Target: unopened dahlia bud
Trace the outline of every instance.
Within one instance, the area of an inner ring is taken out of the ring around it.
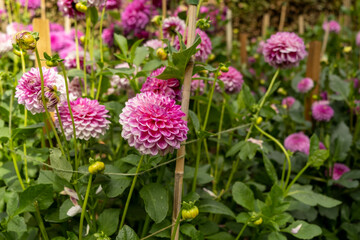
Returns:
[[[156,55],[162,60],[166,60],[167,58],[167,54],[165,50],[163,49],[165,48],[160,48],[156,51]]]
[[[204,19],[199,19],[196,24],[196,26],[202,30],[206,30],[206,29],[210,28],[210,22],[209,18],[207,19],[206,19],[202,18]]]
[[[57,88],[54,84],[53,86],[48,86],[44,87],[44,93],[46,104],[48,109],[52,109],[58,104],[60,100],[58,95]],[[38,100],[41,101],[41,94],[38,95]]]
[[[151,20],[151,22],[158,26],[161,26],[162,21],[162,17],[159,15],[154,16]]]
[[[21,31],[23,32],[18,32],[15,36],[15,40],[19,47],[24,50],[34,50],[36,47],[36,40],[34,36],[28,31]]]
[[[84,3],[80,2],[79,2],[77,3],[76,3],[75,7],[77,11],[84,13],[87,11],[87,7]]]

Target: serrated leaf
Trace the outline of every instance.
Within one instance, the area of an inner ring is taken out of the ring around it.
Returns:
[[[263,160],[265,169],[269,177],[272,181],[273,183],[277,183],[278,179],[278,177],[275,169],[272,163],[268,157],[263,153]]]
[[[311,138],[310,139],[310,148],[309,152],[310,156],[317,150],[319,149],[319,140],[316,134],[313,134]]]
[[[353,138],[348,126],[343,122],[340,122],[332,133],[331,138],[331,145],[330,150],[331,148],[331,154],[334,161],[334,162],[343,161],[347,156],[348,151],[349,151],[352,144],[352,140]]]
[[[246,142],[242,141],[240,142],[239,142],[234,145],[230,148],[226,154],[226,158],[227,157],[233,156],[239,152],[245,143]]]
[[[329,78],[329,85],[330,89],[336,93],[339,93],[341,97],[341,100],[345,100],[348,98],[350,91],[350,83],[343,80],[338,76],[334,75],[330,75]]]
[[[308,162],[314,167],[317,168],[321,167],[325,161],[329,156],[329,150],[319,149],[317,150],[311,154],[310,154]]]
[[[72,177],[72,171],[73,169],[71,163],[67,161],[65,157],[62,155],[61,151],[57,148],[54,148],[50,149],[50,162],[52,167],[53,165],[55,174],[64,179],[70,182],[70,181]],[[57,170],[60,169],[62,170]]]
[[[245,184],[241,182],[237,182],[233,185],[232,192],[232,193],[234,201],[243,207],[251,211],[254,211],[255,207],[254,202],[255,202],[254,195],[251,189]]]
[[[189,110],[189,115],[193,124],[194,128],[196,132],[197,133],[200,129],[200,123],[198,118],[196,114],[197,113],[192,112],[194,111]]]
[[[20,232],[26,232],[27,230],[27,226],[23,217],[19,216],[15,216],[8,222],[7,227],[7,231]]]
[[[164,220],[167,214],[169,208],[168,203],[168,195],[166,190],[161,184],[155,183],[150,183],[152,184],[145,185],[140,191],[140,196],[144,201],[145,205],[145,209],[148,214],[155,222],[155,223],[159,223]]]

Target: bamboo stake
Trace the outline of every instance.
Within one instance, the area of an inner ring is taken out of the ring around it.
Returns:
[[[69,34],[71,31],[71,21],[69,17],[67,16],[65,16],[64,19],[64,28],[66,33]]]
[[[186,152],[185,145],[181,145],[180,149],[177,152],[177,157],[179,158],[176,162],[175,176],[174,193],[173,211],[172,220],[174,224],[180,212],[182,195],[182,190],[184,170],[185,156]],[[188,119],[188,113],[190,97],[190,91],[192,75],[194,64],[194,58],[192,57],[187,66],[185,72],[183,87],[182,97],[181,110],[186,114],[183,118],[186,122]],[[190,47],[193,43],[195,39],[196,21],[197,6],[193,4],[189,5],[188,14],[189,21],[188,28],[187,43],[187,47]],[[179,240],[179,227],[176,230],[175,240]],[[174,231],[174,226],[171,230]]]
[[[262,29],[262,39],[265,39],[266,37],[267,30],[270,24],[270,15],[271,14],[267,13],[263,16]]]
[[[46,19],[46,15],[45,12],[46,14],[45,0],[41,0],[41,19]]]
[[[302,15],[300,15],[298,19],[299,21],[299,34],[302,35],[304,34],[304,16]]]
[[[162,19],[164,20],[165,19],[167,14],[166,15],[167,9],[167,0],[162,0]]]
[[[240,49],[241,47],[240,51],[240,55],[241,63],[242,65],[246,65],[247,63],[247,59],[248,59],[246,47],[247,47],[248,34],[246,33],[240,33],[240,46],[241,44]]]
[[[5,20],[4,22],[2,18],[1,21],[1,30],[4,31],[5,31],[7,23],[6,22]],[[0,9],[4,10],[5,8],[4,0],[0,0]]]
[[[233,30],[232,27],[232,11],[229,9],[227,9],[226,16],[227,21],[228,21],[226,25],[226,44],[227,54],[229,58],[231,57],[232,49]]]
[[[280,22],[279,23],[278,31],[281,32],[283,31],[286,17],[287,4],[285,3],[284,3],[281,8]]]
[[[312,41],[311,43],[310,41],[309,53],[307,62],[306,77],[311,78],[314,82],[315,87],[314,88],[311,93],[306,96],[305,101],[305,119],[309,121],[311,121],[311,107],[314,101],[315,100],[311,97],[314,95],[319,95],[319,87],[320,77],[321,67],[320,63],[321,59],[321,53],[320,51],[322,43],[319,41]]]
[[[346,27],[350,27],[351,21],[351,19],[349,15],[347,14],[342,15],[344,16],[344,26]],[[351,0],[343,0],[343,5],[346,10],[349,10],[351,7]]]
[[[325,30],[325,32],[323,40],[323,45],[322,45],[320,57],[322,58],[324,56],[326,49],[329,37],[330,30],[329,28],[329,24],[328,26]]]

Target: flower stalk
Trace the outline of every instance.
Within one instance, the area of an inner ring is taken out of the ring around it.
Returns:
[[[88,182],[87,188],[84,200],[82,207],[81,217],[80,217],[79,234],[79,240],[82,240],[83,224],[85,213],[90,191],[92,182],[92,178],[93,174],[90,174],[90,176]]]

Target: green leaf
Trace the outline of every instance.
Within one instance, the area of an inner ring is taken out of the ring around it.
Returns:
[[[226,157],[234,156],[235,154],[239,152],[244,145],[245,143],[246,142],[243,141],[239,142],[234,145],[230,148],[226,154]]]
[[[269,177],[272,181],[273,183],[277,183],[278,179],[278,177],[275,169],[269,158],[267,157],[265,153],[263,153],[263,160],[265,169]]]
[[[156,69],[162,65],[162,62],[161,61],[157,59],[154,59],[150,61],[145,63],[145,64],[142,69],[142,71],[148,72],[146,71],[153,71],[151,70]]]
[[[329,156],[329,150],[319,149],[314,152],[310,154],[308,162],[314,167],[317,168],[321,167],[325,161]]]
[[[232,193],[234,201],[243,207],[251,211],[254,211],[255,207],[254,203],[255,203],[254,195],[251,189],[245,184],[241,182],[237,182],[233,185],[232,192]]]
[[[111,209],[105,209],[100,215],[98,219],[99,230],[104,232],[107,236],[109,236],[115,233],[117,229],[118,223],[119,221],[120,209],[113,209],[109,208]]]
[[[189,110],[189,115],[193,124],[194,128],[196,132],[197,133],[200,129],[200,125],[199,120],[196,114],[197,113],[192,112],[194,111]]]
[[[26,232],[27,230],[27,226],[23,217],[18,216],[14,216],[8,223],[7,226],[7,231],[20,232]]]
[[[76,69],[71,69],[67,71],[67,77],[78,77],[83,78],[84,76],[84,72],[82,70]]]
[[[322,206],[326,208],[331,208],[341,204],[341,203],[342,202],[337,200],[321,194],[313,192],[311,189],[313,187],[309,186],[301,186],[296,184],[292,186],[291,190],[292,191],[288,193],[288,196],[290,196],[303,203],[310,206],[314,206],[318,205]]]
[[[116,238],[116,240],[139,240],[139,238],[133,229],[126,225],[124,225],[119,232]]]
[[[145,59],[148,56],[149,52],[149,51],[147,47],[137,47],[135,51],[135,55],[133,60],[133,64],[137,66],[140,66],[141,64]]]
[[[126,188],[130,185],[131,181],[131,179],[127,177],[121,176],[122,177],[116,176],[112,176],[109,182],[105,185],[104,190],[106,194],[106,196],[110,198],[114,198],[122,194]]]
[[[252,95],[249,87],[245,84],[243,84],[242,88],[241,93],[240,93],[244,103],[245,103],[245,105],[247,109],[251,109],[251,107],[255,104],[255,100],[253,95]]]
[[[155,183],[150,183],[152,184],[145,185],[140,191],[140,195],[141,197],[144,201],[145,205],[145,209],[151,219],[155,221],[155,223],[159,223],[164,220],[167,214],[169,208],[168,201],[168,195],[166,190],[161,184]]]
[[[94,26],[97,23],[98,19],[98,11],[96,7],[88,7],[87,9],[88,13],[90,16],[91,21]]]
[[[64,179],[70,182],[70,181],[72,177],[72,171],[73,169],[71,163],[68,162],[62,154],[60,150],[57,148],[53,148],[51,149],[50,150],[50,162],[52,167],[53,165],[55,174]],[[61,169],[65,171],[57,170],[60,169]]]
[[[227,206],[220,202],[213,200],[208,199],[200,201],[199,211],[202,212],[210,213],[227,215],[232,217],[235,218],[235,216],[234,214]]]
[[[33,136],[34,132],[36,129],[44,127],[44,122],[36,124],[27,126],[28,127],[23,127],[14,129],[12,135],[13,133],[13,139],[20,138],[25,138],[29,136]]]
[[[25,191],[19,194],[19,199],[20,199],[18,208],[16,211],[14,215],[29,211],[29,212],[33,212],[35,211],[34,202],[37,201],[40,210],[42,210],[46,209],[52,204],[53,200],[53,189],[51,184],[40,184],[28,187]]]
[[[332,133],[331,138],[331,145],[330,150],[331,148],[331,154],[334,160],[334,162],[343,161],[347,156],[348,151],[349,151],[352,144],[352,135],[348,127],[344,122],[340,122],[336,128]]]
[[[282,231],[289,233],[295,237],[301,239],[312,239],[322,234],[322,231],[320,227],[314,224],[310,224],[304,221],[299,220],[292,223],[292,224]],[[296,232],[298,233],[294,233],[297,228],[299,228],[300,225],[300,229]]]
[[[245,160],[250,159],[248,160],[252,160],[254,158],[257,151],[259,147],[258,145],[248,141],[246,142],[245,142],[240,151],[239,155],[240,159]]]
[[[347,100],[348,97],[350,92],[350,83],[343,80],[338,76],[334,75],[329,75],[329,85],[330,89],[336,93],[339,93],[341,97],[341,100]]]
[[[107,68],[111,73],[115,75],[119,74],[123,74],[128,75],[133,74],[135,69],[133,68],[117,68],[115,69]]]
[[[10,135],[9,128],[5,127],[0,127],[0,142],[5,143],[9,140],[7,139],[10,139]]]
[[[123,36],[118,34],[114,34],[114,39],[117,44],[120,48],[123,55],[126,56],[127,56],[128,50],[128,46],[127,39]]]
[[[268,240],[287,240],[287,238],[282,234],[278,232],[272,232],[272,233],[268,235]]]
[[[310,148],[309,152],[310,156],[314,153],[319,149],[319,140],[316,134],[313,134],[310,140]]]

